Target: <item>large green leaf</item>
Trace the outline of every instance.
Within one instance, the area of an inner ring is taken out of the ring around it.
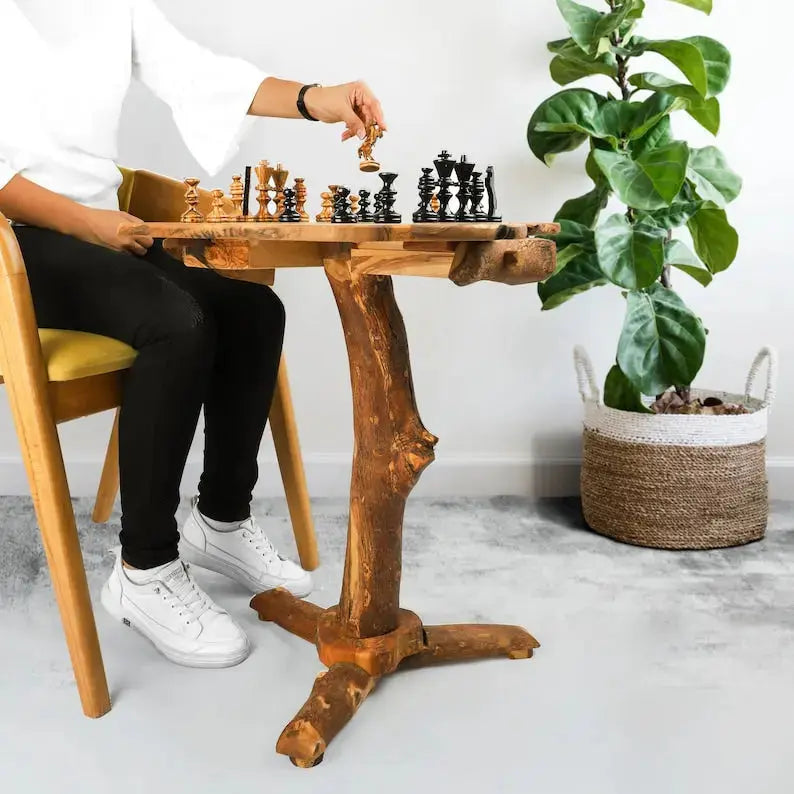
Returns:
[[[719,207],[724,207],[738,197],[742,187],[742,178],[730,169],[724,156],[720,150],[715,147],[706,147],[701,149],[691,149],[687,177],[694,185],[700,198],[711,202]]]
[[[547,236],[554,241],[559,249],[572,244],[578,244],[582,246],[587,250],[591,252],[595,252],[594,231],[587,226],[581,223],[566,219],[560,219],[559,223],[560,227],[560,232]]]
[[[683,41],[696,47],[700,52],[705,64],[707,76],[707,95],[712,97],[720,94],[725,88],[729,80],[731,71],[731,55],[728,49],[718,41],[708,37],[696,36],[683,39]]]
[[[623,215],[617,214],[612,216],[595,230],[595,241],[601,270],[615,284],[629,290],[642,289],[649,286],[661,276],[664,263],[664,244],[666,233],[659,228],[643,222],[634,225]]]
[[[537,158],[550,165],[556,154],[576,149],[591,135],[601,132],[600,127],[599,107],[607,100],[594,92],[585,89],[577,88],[560,92],[546,100],[538,107],[529,122],[527,135],[530,148]]]
[[[598,265],[598,259],[594,253],[583,253],[571,260],[548,279],[538,285],[538,293],[541,300],[543,310],[550,310],[564,303],[576,295],[593,288],[608,283]]]
[[[682,242],[678,240],[671,240],[665,246],[665,264],[674,267],[688,275],[700,283],[704,287],[709,285],[713,279],[712,274],[705,268],[702,265],[693,252]]]
[[[578,256],[586,252],[584,247],[580,244],[575,243],[566,246],[557,250],[557,265],[555,270],[555,274],[560,271],[572,260]]]
[[[572,0],[557,0],[558,7],[567,24],[573,39],[582,50],[590,54],[597,54],[608,51],[609,46],[608,37],[624,23],[630,13],[634,10],[633,2],[628,2],[611,13],[601,13],[588,6],[577,3]]]
[[[679,194],[670,206],[653,212],[642,213],[642,216],[661,228],[668,230],[682,226],[703,206],[705,202],[697,198],[692,187],[689,182],[685,182]]]
[[[718,134],[721,123],[721,111],[720,104],[716,97],[711,97],[698,104],[692,103],[688,106],[687,111],[691,116],[707,130],[714,135]]]
[[[674,111],[685,106],[685,102],[674,96],[659,93],[652,95],[636,106],[636,112],[633,122],[633,128],[629,137],[633,140],[640,139],[657,126],[660,121]]]
[[[689,220],[688,225],[698,257],[703,261],[711,273],[718,273],[728,268],[735,260],[738,250],[738,234],[728,221],[725,211],[717,207],[708,204],[703,207]]]
[[[704,58],[698,46],[689,41],[679,40],[652,40],[642,39],[638,37],[634,41],[630,51],[632,55],[640,55],[646,52],[655,52],[661,55],[678,67],[701,96],[706,97],[708,89],[708,76]]]
[[[633,74],[629,79],[630,83],[640,89],[653,91],[661,94],[677,97],[685,101],[685,107],[688,113],[714,135],[718,134],[720,123],[720,108],[718,100],[712,97],[705,100],[691,85],[676,82],[662,75],[651,72]]]
[[[619,343],[618,362],[621,369],[639,391],[647,395],[659,394],[671,386],[690,386],[702,365],[705,351],[706,333],[701,321],[692,313],[675,292],[656,282],[646,290],[630,292],[627,297],[627,312]]]
[[[673,1],[690,7],[694,9],[702,11],[707,14],[711,14],[713,0],[673,0]]]
[[[594,151],[593,156],[607,178],[611,186],[625,204],[632,208],[649,211],[661,209],[670,205],[679,193],[684,182],[689,155],[689,149],[686,143],[678,141],[646,152],[635,159],[625,152]]]
[[[609,189],[604,185],[596,185],[592,190],[581,196],[569,200],[564,203],[554,218],[555,222],[563,220],[570,220],[591,228],[595,225],[602,210],[606,207],[609,196]]]
[[[567,85],[581,78],[597,74],[602,74],[612,77],[617,77],[617,66],[615,56],[611,53],[591,56],[584,52],[572,39],[568,38],[563,40],[551,42],[547,46],[555,55],[550,64],[551,77],[560,85]]]
[[[621,370],[616,363],[607,374],[604,389],[604,402],[606,406],[614,409],[642,413],[653,413],[643,402],[642,395]]]
[[[643,136],[630,142],[629,146],[631,154],[635,159],[650,150],[662,147],[672,142],[673,140],[671,128],[671,122],[669,116],[665,116],[652,128]]]

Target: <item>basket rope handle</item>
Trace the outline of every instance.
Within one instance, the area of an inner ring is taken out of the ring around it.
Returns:
[[[583,402],[592,401],[600,404],[601,400],[601,394],[596,381],[593,365],[591,359],[583,346],[575,346],[573,354],[574,362],[579,392]]]
[[[764,347],[758,353],[753,362],[748,375],[745,388],[745,398],[750,400],[754,388],[757,377],[765,362],[767,365],[767,374],[766,387],[763,400],[764,407],[770,407],[775,400],[778,372],[778,359],[777,352],[774,348],[768,347]]]

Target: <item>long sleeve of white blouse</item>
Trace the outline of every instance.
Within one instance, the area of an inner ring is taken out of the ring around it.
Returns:
[[[173,117],[184,142],[201,166],[210,174],[216,174],[235,153],[250,120],[247,112],[260,84],[268,75],[252,64],[239,58],[216,54],[188,39],[177,30],[151,0],[132,0],[133,75],[147,86],[172,109]],[[0,160],[0,183],[3,177],[2,164]]]
[[[10,163],[1,156],[0,157],[0,189],[6,186],[18,172],[18,169],[13,168]]]

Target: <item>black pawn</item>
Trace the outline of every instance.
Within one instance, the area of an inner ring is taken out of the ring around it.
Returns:
[[[366,222],[374,222],[375,218],[375,214],[370,211],[370,200],[371,192],[365,189],[359,190],[360,201],[358,213],[356,215],[357,222],[365,223]]]
[[[464,154],[456,165],[454,170],[458,179],[459,188],[457,196],[458,200],[458,209],[455,215],[456,222],[473,222],[475,218],[469,207],[472,197],[472,187],[471,180],[475,164],[468,162],[467,158]]]
[[[482,207],[482,201],[485,195],[485,185],[482,173],[476,171],[472,173],[472,188],[471,211],[475,222],[488,222],[488,216]]]
[[[301,223],[301,216],[296,210],[296,202],[294,190],[290,188],[285,188],[283,192],[283,211],[278,220],[283,223]]]
[[[412,218],[415,223],[419,223],[438,222],[438,213],[432,210],[431,203],[438,182],[431,176],[433,168],[422,168],[422,177],[420,177],[418,185],[419,193],[419,207],[413,214]]]
[[[489,166],[486,170],[486,175],[485,186],[488,197],[488,221],[493,222],[501,222],[502,218],[497,213],[498,208],[495,190],[494,166]]]
[[[438,217],[440,222],[451,222],[455,220],[455,214],[449,211],[449,205],[453,195],[450,188],[457,184],[451,179],[456,163],[451,157],[447,150],[443,150],[434,163],[439,176],[438,184],[439,188],[438,195],[439,205]]]
[[[386,172],[381,172],[379,175],[383,183],[383,188],[377,193],[381,203],[380,211],[376,214],[375,223],[397,224],[401,223],[401,215],[393,210],[396,199],[397,193],[393,188],[393,184],[398,176],[396,173]]]
[[[334,211],[331,221],[333,223],[342,223],[347,224],[352,223],[356,223],[356,219],[351,210],[351,206],[349,201],[350,189],[343,186],[339,186],[334,197]]]

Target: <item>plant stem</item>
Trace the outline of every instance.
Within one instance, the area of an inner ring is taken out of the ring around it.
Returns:
[[[669,263],[664,265],[660,280],[663,286],[668,289],[672,289],[671,266]],[[672,240],[672,230],[668,228],[667,235],[667,244]]]

